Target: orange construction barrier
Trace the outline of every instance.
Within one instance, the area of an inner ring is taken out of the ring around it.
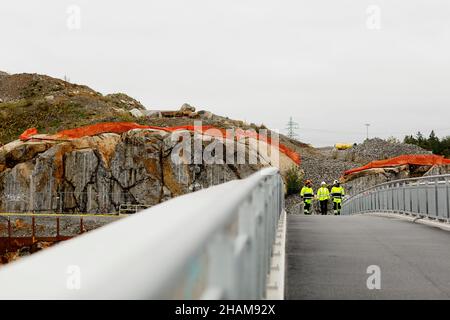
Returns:
[[[377,168],[392,167],[404,165],[417,165],[422,166],[445,165],[450,165],[450,159],[447,159],[442,156],[427,154],[423,155],[403,155],[390,159],[373,161],[366,165],[361,167],[345,171],[344,176],[370,169]]]
[[[244,130],[239,128],[229,131],[211,126],[194,126],[190,125],[170,127],[162,127],[142,125],[130,122],[110,122],[106,123],[100,123],[61,131],[53,135],[49,135],[44,138],[40,137],[38,139],[61,140],[77,139],[87,136],[94,136],[103,133],[115,133],[120,134],[135,129],[147,129],[160,130],[170,132],[174,132],[178,130],[185,130],[213,136],[220,138],[236,139],[239,140],[243,138],[252,138],[264,141],[271,145],[274,144],[271,138],[259,134],[252,130]],[[301,161],[300,155],[283,144],[278,144],[279,150],[293,160],[296,164],[300,165]],[[30,128],[20,135],[20,140],[25,141],[31,139],[39,132],[34,128]],[[229,136],[231,132],[234,136]]]
[[[26,130],[19,136],[20,140],[25,141],[31,138],[31,136],[38,134],[38,132],[36,128],[30,128]]]

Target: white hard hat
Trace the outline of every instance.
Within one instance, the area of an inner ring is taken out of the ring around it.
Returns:
[[[338,184],[340,182],[338,180],[334,180],[334,184]]]
[[[326,182],[323,181],[321,184],[322,185],[326,185]]]

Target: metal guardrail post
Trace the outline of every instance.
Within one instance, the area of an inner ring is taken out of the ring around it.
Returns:
[[[417,196],[416,194],[417,206],[417,214],[420,214],[421,213],[420,206],[420,199],[419,186],[420,185],[416,184],[415,188],[416,190],[416,192]]]
[[[402,182],[402,186],[403,200],[403,206],[402,210],[405,211],[406,211],[406,187],[405,183]]]
[[[8,251],[11,247],[11,241],[12,233],[11,220],[9,216],[8,219]]]
[[[394,188],[392,188],[390,184],[389,188],[390,187],[388,190],[389,190],[391,196],[390,199],[390,205],[391,211],[394,211]]]
[[[436,178],[434,182],[435,186],[435,214],[436,218],[439,218],[439,205],[438,186],[438,179]]]
[[[410,212],[413,212],[412,203],[412,187],[409,186],[408,188],[409,192],[409,202],[410,202],[409,206]],[[406,186],[406,183],[405,184]]]
[[[449,186],[449,182],[450,178],[445,178],[445,180],[446,188],[445,186],[446,192],[446,196],[447,214],[447,219],[449,222],[450,218],[450,198],[449,191],[450,193]]]

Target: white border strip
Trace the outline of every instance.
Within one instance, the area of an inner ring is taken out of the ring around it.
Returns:
[[[275,242],[273,246],[273,252],[270,266],[270,270],[267,281],[266,294],[266,300],[284,300],[285,278],[285,268],[286,226],[286,222],[287,218],[286,211],[283,210],[280,218],[276,236]]]
[[[370,213],[365,213],[362,215],[367,215],[384,217],[391,218],[396,218],[409,221],[409,222],[422,224],[425,225],[439,228],[446,231],[450,231],[450,224],[448,223],[442,222],[425,217],[409,215],[396,213],[378,213],[372,212]]]

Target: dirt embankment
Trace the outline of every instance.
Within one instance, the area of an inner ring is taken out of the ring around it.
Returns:
[[[33,74],[21,74],[9,75],[2,73],[0,77],[0,145],[13,141],[24,131],[31,127],[36,127],[39,131],[49,133],[104,121],[135,121],[129,111],[133,109],[145,109],[139,102],[124,94],[103,95],[86,86],[78,85],[43,75]]]

